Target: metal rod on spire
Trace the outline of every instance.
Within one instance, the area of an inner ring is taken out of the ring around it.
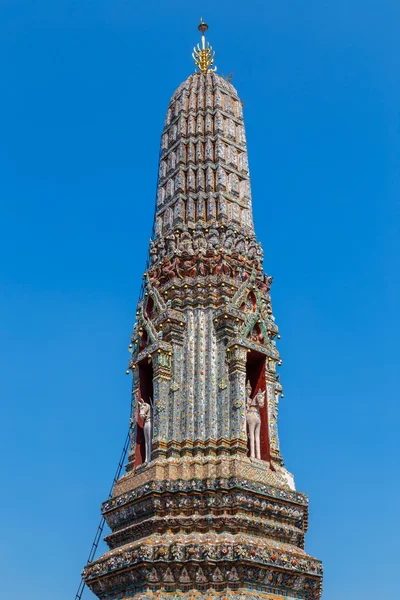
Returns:
[[[198,27],[198,29],[202,34],[202,49],[205,50],[205,33],[208,29],[208,25],[204,23],[202,17],[200,19],[200,23]]]

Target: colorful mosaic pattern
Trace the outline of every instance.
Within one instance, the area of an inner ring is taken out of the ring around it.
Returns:
[[[217,74],[193,74],[177,89],[170,101],[162,137],[157,200],[156,229],[157,234],[170,232],[177,223],[191,225],[213,223],[218,217],[238,225],[242,230],[249,232],[253,230],[250,184],[246,141],[241,103],[233,86]]]
[[[281,362],[275,339],[280,335],[273,314],[270,294],[271,278],[263,272],[263,251],[254,234],[247,150],[241,103],[234,87],[222,77],[210,72],[191,75],[175,92],[170,102],[162,135],[154,234],[150,243],[150,263],[145,275],[144,295],[139,302],[133,334],[129,367],[133,376],[132,409],[132,434],[127,473],[116,483],[112,498],[103,504],[102,512],[112,532],[105,538],[110,550],[85,568],[84,581],[100,599],[210,599],[235,600],[255,598],[317,600],[321,597],[322,564],[304,552],[304,538],[308,524],[308,498],[295,489],[293,477],[285,468],[281,457],[278,430],[278,403],[283,390],[276,370]],[[249,459],[246,423],[246,386],[249,381],[252,392],[265,391],[266,401],[261,418],[261,459]],[[139,399],[152,405],[152,461],[143,463],[143,430],[137,410]]]

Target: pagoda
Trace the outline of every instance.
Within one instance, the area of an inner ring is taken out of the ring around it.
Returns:
[[[254,233],[247,147],[241,102],[229,79],[215,74],[213,48],[205,41],[206,23],[200,22],[201,42],[192,52],[197,70],[178,87],[170,100],[162,133],[155,218],[143,288],[131,341],[129,371],[133,375],[131,437],[126,473],[115,484],[112,496],[102,505],[102,513],[112,533],[105,538],[110,550],[84,568],[83,581],[102,600],[230,599],[319,600],[322,592],[322,564],[303,550],[309,512],[307,496],[296,490],[293,477],[285,468],[280,450],[278,431],[278,403],[283,394],[277,368],[282,362],[275,342],[279,335],[272,309],[270,291],[272,279],[263,270],[263,250]]]

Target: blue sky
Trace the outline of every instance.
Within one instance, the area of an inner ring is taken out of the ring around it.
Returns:
[[[310,496],[310,521],[306,550],[325,561],[324,600],[393,598],[393,570],[397,570],[399,471],[398,421],[399,253],[399,153],[400,57],[398,37],[400,6],[393,0],[323,0],[266,2],[204,1],[200,12],[197,3],[113,0],[50,1],[0,0],[0,253],[0,353],[1,409],[0,431],[1,523],[0,567],[3,597],[57,600],[73,599],[126,434],[129,414],[130,380],[125,374],[129,342],[152,224],[160,136],[168,101],[175,88],[192,72],[191,49],[198,40],[197,26],[200,15],[210,24],[209,38],[215,49],[219,74],[231,74],[245,107],[256,231],[265,249],[265,268],[274,278],[272,297],[275,316],[281,330],[282,380],[285,394],[280,407],[281,445],[287,468],[295,473],[298,488]]]

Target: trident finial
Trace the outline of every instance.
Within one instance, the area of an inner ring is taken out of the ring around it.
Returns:
[[[216,72],[216,67],[210,68],[214,61],[215,53],[209,43],[205,41],[205,33],[208,29],[208,25],[204,23],[201,17],[198,29],[202,33],[201,43],[202,41],[201,49],[199,43],[193,50],[192,56],[197,67],[203,73],[212,72]]]

